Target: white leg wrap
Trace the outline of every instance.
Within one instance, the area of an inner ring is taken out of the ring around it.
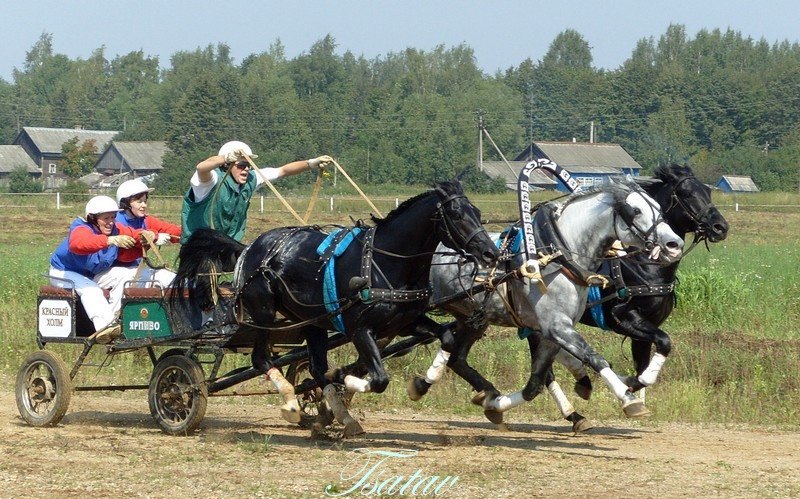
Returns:
[[[369,391],[369,381],[351,375],[347,375],[344,379],[344,384],[347,390],[351,392],[355,392],[364,393]]]
[[[609,366],[600,371],[600,375],[618,399],[622,400],[628,389],[627,385],[625,385],[613,371]]]
[[[559,384],[555,380],[546,387],[556,403],[563,416],[567,417],[576,411],[570,402],[569,402]]]
[[[446,366],[450,356],[450,353],[440,349],[435,358],[432,364],[428,369],[424,378],[427,383],[433,384],[439,381],[446,369]]]
[[[520,405],[525,401],[520,390],[507,395],[503,395],[491,401],[489,408],[500,412],[504,412]]]
[[[659,373],[666,360],[665,356],[659,353],[655,353],[648,366],[643,373],[637,378],[644,386],[652,386],[656,381]]]

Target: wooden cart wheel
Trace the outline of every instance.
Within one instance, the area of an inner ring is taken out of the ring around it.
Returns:
[[[321,411],[324,417],[320,419],[320,423],[324,426],[333,422],[334,417],[324,400],[321,389],[318,387],[304,393],[297,393],[296,397],[301,410],[301,419],[298,425],[303,428],[311,428],[314,423],[318,421],[318,417]],[[309,371],[309,362],[306,360],[302,360],[288,366],[286,379],[295,386],[307,380],[312,378]]]
[[[59,357],[50,351],[40,350],[29,355],[22,364],[19,370],[16,381],[16,401],[18,410],[22,418],[29,424],[36,427],[51,426],[58,424],[66,413],[71,399],[72,385],[66,365]]]
[[[170,435],[187,435],[193,432],[200,424],[206,412],[208,394],[203,371],[199,364],[190,358],[180,355],[170,355],[164,357],[156,364],[150,381],[148,393],[148,401],[151,413],[161,430]]]

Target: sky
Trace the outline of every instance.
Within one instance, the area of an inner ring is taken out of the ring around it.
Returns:
[[[0,0],[5,23],[0,50],[0,78],[13,83],[13,68],[23,69],[26,54],[44,31],[53,35],[53,51],[73,59],[87,59],[96,48],[104,47],[107,60],[141,49],[146,56],[158,56],[161,67],[169,67],[171,54],[223,43],[227,44],[237,65],[248,55],[265,51],[279,38],[289,59],[309,51],[311,45],[330,33],[336,41],[338,54],[349,52],[371,59],[402,51],[410,47],[428,52],[441,44],[448,48],[464,43],[473,49],[479,67],[489,74],[518,65],[527,58],[537,61],[544,56],[554,38],[565,29],[576,29],[590,45],[595,67],[614,70],[624,63],[640,38],[660,38],[670,24],[683,24],[690,39],[701,29],[735,30],[756,40],[797,42],[800,37],[797,21],[800,16],[800,3],[795,0],[637,0],[558,0],[542,1],[500,0],[326,1],[265,0],[259,1],[82,0],[69,2],[62,0]]]

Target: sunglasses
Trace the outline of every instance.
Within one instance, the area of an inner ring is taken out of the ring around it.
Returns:
[[[251,166],[248,162],[244,161],[238,161],[240,162],[235,162],[234,165],[235,166],[238,168],[243,170],[251,167]]]

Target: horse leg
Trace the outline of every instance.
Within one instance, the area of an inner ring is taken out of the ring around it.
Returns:
[[[454,337],[452,350],[448,360],[446,362],[447,366],[459,376],[470,384],[477,393],[472,399],[472,403],[483,407],[487,399],[491,400],[500,395],[499,391],[495,388],[493,384],[486,379],[467,363],[467,357],[474,343],[483,336],[486,326],[479,328],[473,328],[468,326],[463,322],[459,320],[456,324],[457,331]]]
[[[372,336],[371,328],[361,327],[354,330],[352,336],[353,340],[353,344],[358,353],[358,364],[366,368],[369,379],[367,379],[349,374],[344,376],[344,385],[349,391],[363,393],[367,392],[382,393],[387,387],[389,382],[389,378],[383,366],[380,349]]]
[[[428,391],[432,385],[439,381],[447,367],[447,363],[451,354],[450,350],[453,346],[455,339],[452,333],[452,328],[457,324],[453,322],[443,325],[436,322],[426,317],[422,321],[418,322],[415,326],[414,334],[427,333],[435,335],[440,339],[442,346],[435,357],[433,362],[426,372],[425,376],[418,376],[412,377],[407,385],[407,393],[410,399],[414,401],[420,400]],[[446,342],[443,338],[447,338]]]
[[[545,378],[545,383],[550,394],[554,400],[562,415],[566,420],[572,423],[572,428],[575,433],[585,432],[595,427],[589,420],[576,411],[555,379],[552,369],[550,369]]]
[[[365,433],[359,422],[350,415],[343,400],[334,384],[331,383],[324,387],[323,393],[324,399],[330,408],[336,419],[339,423],[344,425],[344,437],[346,438]]]
[[[609,388],[622,403],[623,412],[629,417],[642,417],[650,415],[650,411],[646,407],[643,402],[632,393],[629,388],[611,368],[608,362],[587,343],[575,330],[571,323],[566,320],[553,322],[544,333],[550,338],[571,354],[586,363],[601,376]]]
[[[629,337],[633,339],[631,347],[637,374],[637,378],[625,378],[626,383],[635,391],[653,385],[656,381],[662,367],[671,351],[671,340],[668,334],[643,317],[637,310],[630,309],[621,314],[615,314],[616,323],[614,331]],[[654,342],[656,349],[655,355],[650,359],[650,346]]]
[[[489,412],[501,413],[518,406],[524,402],[533,400],[542,390],[549,375],[552,381],[552,363],[560,347],[555,343],[544,338],[539,331],[535,331],[527,337],[531,358],[531,373],[528,381],[522,390],[484,401],[485,414],[492,422]]]
[[[325,375],[328,369],[328,363],[327,354],[328,350],[327,333],[325,330],[317,328],[310,328],[306,333],[307,348],[309,355],[309,372],[318,385],[318,394],[322,394],[324,389],[330,382],[327,380]],[[334,416],[324,396],[318,398],[318,413],[316,423],[323,428],[331,424]]]
[[[562,348],[556,356],[556,360],[569,370],[575,379],[574,390],[576,394],[585,400],[589,400],[593,389],[591,379],[590,379],[583,363],[578,359]]]
[[[296,397],[293,385],[287,381],[279,369],[275,367],[269,360],[267,353],[267,339],[266,335],[256,335],[253,350],[251,356],[253,367],[261,372],[265,373],[268,380],[271,381],[285,402],[281,407],[281,415],[287,421],[293,423],[299,423],[301,419],[300,412],[300,407]]]

